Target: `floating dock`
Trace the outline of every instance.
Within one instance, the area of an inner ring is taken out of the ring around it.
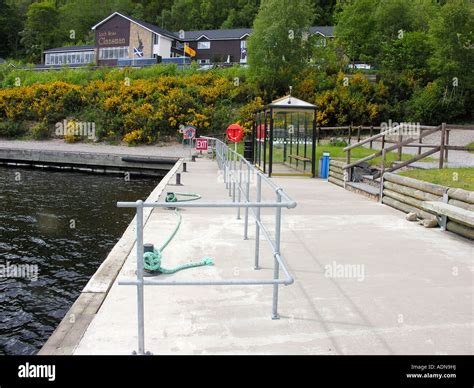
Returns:
[[[294,285],[280,286],[279,305],[280,320],[271,320],[272,290],[267,286],[145,286],[145,351],[156,354],[473,354],[473,243],[461,237],[435,229],[428,229],[406,221],[403,213],[366,199],[322,180],[279,176],[273,180],[299,203],[295,209],[283,209],[281,237],[281,251],[295,280]],[[85,288],[79,298],[40,352],[45,355],[58,354],[131,354],[137,350],[137,287],[118,285],[119,280],[136,278],[135,221],[133,221],[121,239]],[[243,219],[237,220],[235,209],[188,208],[182,210],[182,227],[164,253],[162,265],[171,267],[208,256],[214,259],[215,265],[191,269],[172,275],[159,275],[161,280],[272,278],[273,259],[271,250],[262,241],[260,270],[253,270],[255,222],[250,222],[249,240],[242,240]],[[146,201],[163,201],[167,192],[192,192],[200,194],[204,201],[231,201],[216,161],[200,157],[195,163],[188,163],[186,174],[177,163]],[[160,246],[175,227],[176,215],[170,210],[145,208],[144,213],[144,242]],[[274,215],[262,209],[262,220],[270,224],[275,221]],[[175,173],[180,173],[183,186],[175,186]],[[263,191],[263,198],[274,199],[274,193]]]

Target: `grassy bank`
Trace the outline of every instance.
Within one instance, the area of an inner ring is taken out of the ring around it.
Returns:
[[[401,175],[440,185],[474,191],[474,168],[450,168],[451,169],[411,170],[402,172]]]

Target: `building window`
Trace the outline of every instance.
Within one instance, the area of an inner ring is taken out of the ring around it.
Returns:
[[[241,40],[241,49],[246,49],[247,47],[247,40]]]
[[[160,36],[156,34],[154,36],[154,45],[158,45],[160,42]]]
[[[77,65],[93,63],[95,59],[95,54],[92,52],[71,52],[67,53],[56,53],[46,54],[45,59],[45,65],[70,65],[74,64]]]
[[[206,65],[211,63],[210,60],[211,59],[201,59],[197,62],[201,65]]]
[[[100,48],[99,51],[99,59],[102,60],[109,60],[127,58],[129,57],[128,48],[129,47],[109,47],[105,48]]]
[[[209,41],[200,41],[202,42],[198,42],[198,47],[197,45],[198,50],[206,50],[211,48],[211,42]]]

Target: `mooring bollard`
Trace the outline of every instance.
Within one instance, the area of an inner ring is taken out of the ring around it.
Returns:
[[[196,155],[192,155],[191,160],[193,161],[191,162],[196,162]]]
[[[186,162],[183,162],[182,167],[182,172],[186,173],[187,171],[187,166]]]
[[[181,186],[182,185],[181,182],[181,173],[176,173],[176,181],[175,185],[177,186]]]

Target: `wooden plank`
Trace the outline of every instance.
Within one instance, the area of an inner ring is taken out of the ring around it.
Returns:
[[[443,186],[434,184],[427,182],[422,181],[407,177],[405,177],[392,173],[386,172],[384,175],[384,180],[420,190],[429,193],[439,196],[443,196],[448,190],[448,187]]]
[[[448,220],[446,229],[451,232],[458,234],[469,239],[474,240],[474,229],[461,224],[457,223],[453,221],[449,221]]]
[[[433,201],[442,200],[442,196],[438,196],[427,192],[410,187],[398,184],[384,180],[384,187],[388,189],[404,195],[409,196],[416,199],[424,201]]]
[[[416,156],[409,160],[401,163],[399,163],[394,167],[387,169],[388,172],[392,172],[409,165],[417,161],[427,157],[439,151],[439,148],[435,148],[437,149],[432,149],[421,154]]]
[[[422,208],[427,211],[432,211],[438,213],[436,214],[444,215],[453,220],[459,223],[470,227],[474,227],[474,212],[467,210],[448,204],[440,202],[430,201],[426,201],[422,203]]]
[[[448,193],[449,197],[457,200],[465,202],[469,204],[474,204],[474,192],[457,188],[452,188],[448,190]]]
[[[72,355],[103,302],[107,293],[81,293],[79,297],[65,316],[59,325],[38,353],[40,355]]]

